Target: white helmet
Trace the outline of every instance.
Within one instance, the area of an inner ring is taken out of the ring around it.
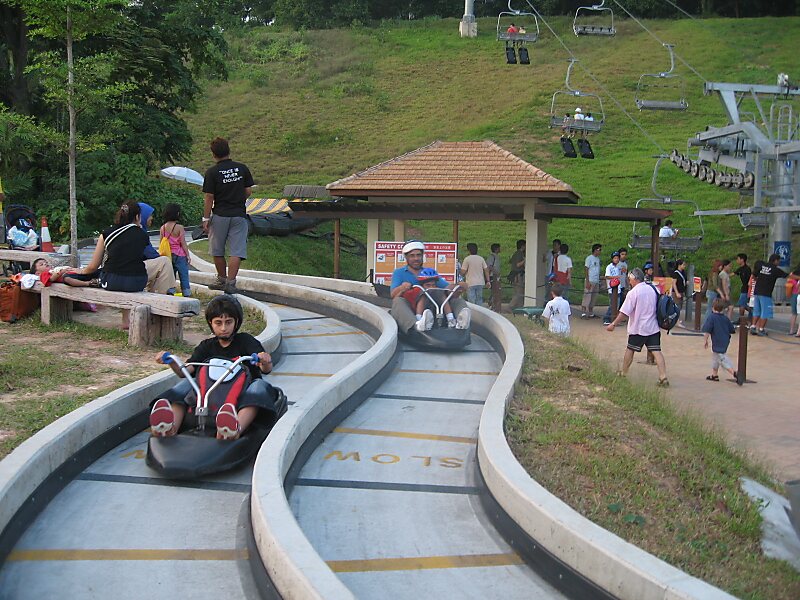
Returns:
[[[408,242],[403,246],[402,251],[404,255],[414,250],[421,250],[423,253],[425,250],[425,246],[421,241],[413,240]]]
[[[582,109],[580,107],[576,107],[575,111],[573,112],[578,113],[582,113]]]

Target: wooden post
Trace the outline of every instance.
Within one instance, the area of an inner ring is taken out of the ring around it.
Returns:
[[[457,220],[453,220],[453,242],[457,244],[458,244],[459,238],[459,221]]]
[[[651,227],[651,261],[654,267],[654,273],[658,275],[659,255],[659,241],[660,225],[661,221],[657,220]]]
[[[744,315],[739,318],[738,347],[737,376],[737,384],[742,385],[746,380],[747,358],[747,348],[749,331],[747,323],[747,319]]]
[[[611,305],[611,317],[612,321],[616,318],[618,314],[619,304],[618,300],[619,290],[619,286],[617,286],[612,288],[610,299]]]
[[[334,253],[333,276],[336,280],[340,278],[340,252],[341,230],[341,219],[335,219],[334,224]]]
[[[132,346],[148,346],[152,341],[151,337],[152,330],[150,326],[151,317],[150,307],[146,305],[137,305],[130,311],[129,324],[129,344]]]
[[[702,296],[702,292],[695,292],[694,295],[695,302],[694,313],[694,331],[700,331],[701,327]]]

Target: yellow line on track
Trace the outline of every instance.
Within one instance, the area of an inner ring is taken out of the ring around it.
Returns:
[[[334,374],[322,373],[312,373],[290,372],[272,372],[268,375],[273,376],[280,376],[303,377],[323,377],[325,378],[330,377]]]
[[[246,560],[250,557],[247,549],[125,549],[41,549],[37,550],[21,550],[13,551],[6,560],[13,561],[207,561]]]
[[[477,438],[417,433],[364,429],[337,427],[333,431],[337,433],[346,433],[350,434],[391,437],[451,442],[457,443],[474,444],[477,442]]]
[[[522,560],[516,553],[501,554],[464,555],[403,558],[327,561],[328,566],[336,573],[354,572],[415,570],[502,566],[523,564]]]
[[[346,332],[332,332],[320,333],[308,334],[288,335],[282,336],[282,339],[291,339],[299,338],[320,337],[337,336],[350,335],[363,335],[366,333],[362,331],[348,331]]]
[[[412,369],[400,369],[399,372],[404,373],[431,374],[461,375],[498,376],[499,372],[466,371],[440,370]]]

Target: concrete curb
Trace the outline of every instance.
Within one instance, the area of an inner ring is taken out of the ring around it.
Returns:
[[[317,306],[322,313],[346,311],[381,333],[373,347],[313,390],[310,396],[303,399],[301,406],[294,405],[278,422],[260,451],[255,464],[251,497],[251,517],[255,541],[263,563],[274,585],[282,597],[288,599],[326,599],[353,598],[352,594],[318,554],[301,529],[291,509],[284,486],[286,475],[302,445],[320,422],[381,370],[393,356],[397,343],[397,326],[388,313],[366,302],[347,298],[339,294],[262,279],[240,278],[236,282],[240,288],[271,294],[282,294],[301,299],[308,306]],[[213,277],[212,274],[199,275],[195,273],[198,278]]]
[[[268,281],[287,283],[343,293],[354,293],[364,296],[377,296],[372,284],[366,282],[311,276],[247,270],[243,269],[239,272],[239,276],[253,279],[270,280]],[[196,268],[201,272],[208,273],[216,273],[214,265],[204,260],[190,251],[192,264]],[[190,272],[190,279],[194,279],[193,276],[198,272]]]
[[[18,510],[45,480],[82,448],[105,432],[145,409],[153,398],[173,385],[178,378],[168,369],[132,383],[90,402],[53,422],[24,442],[0,462],[0,532],[4,531]],[[280,320],[274,310],[259,301],[241,298],[244,302],[261,309],[267,321],[267,326],[257,337],[269,352],[275,351],[280,342]]]
[[[546,550],[592,582],[622,600],[733,599],[731,595],[672,566],[595,524],[570,507],[532,479],[515,458],[505,437],[504,419],[523,367],[524,347],[516,329],[508,320],[482,308],[472,306],[474,320],[491,332],[505,349],[506,359],[498,377],[488,396],[479,426],[478,441],[478,457],[480,469],[487,486],[495,499],[516,523],[532,538]]]

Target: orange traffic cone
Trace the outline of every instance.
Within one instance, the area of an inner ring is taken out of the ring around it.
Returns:
[[[56,252],[52,242],[49,232],[47,221],[45,217],[42,217],[41,222],[41,250],[44,252]]]

